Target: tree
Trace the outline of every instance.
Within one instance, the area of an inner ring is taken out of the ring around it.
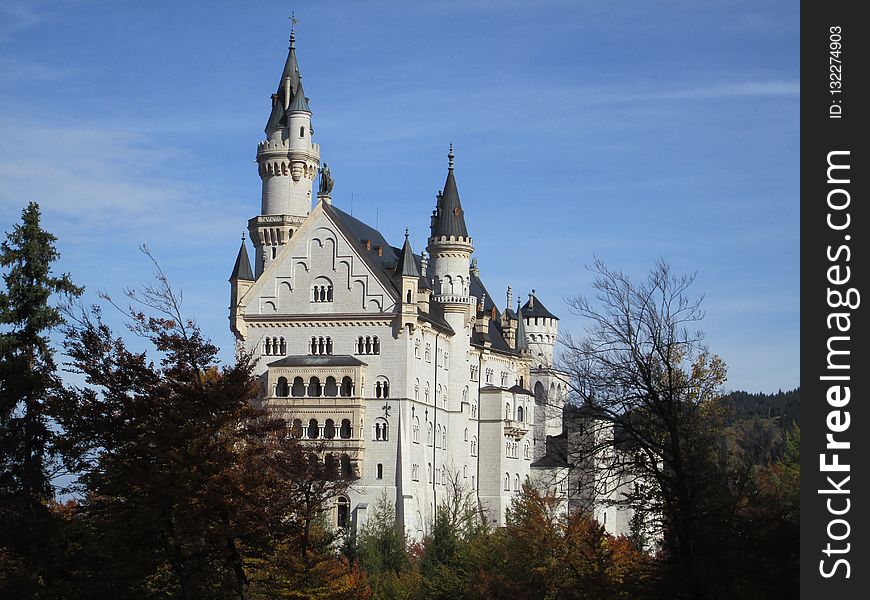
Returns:
[[[52,274],[52,265],[60,258],[55,246],[57,238],[41,228],[39,206],[31,202],[22,212],[22,220],[7,237],[0,247],[0,265],[4,270],[5,290],[0,290],[0,522],[4,523],[0,537],[0,575],[8,592],[22,596],[45,584],[53,532],[50,508],[55,499],[51,480],[56,466],[48,398],[59,385],[49,333],[63,323],[61,311],[51,304],[52,297],[59,295],[68,299],[82,294],[82,288],[75,286],[67,274],[57,277]]]
[[[694,277],[676,276],[665,262],[659,262],[644,281],[636,284],[626,275],[597,260],[591,270],[596,274],[594,301],[582,296],[570,300],[572,311],[590,322],[585,336],[579,339],[568,337],[563,355],[564,367],[570,372],[572,388],[590,417],[613,426],[614,436],[606,443],[617,444],[616,456],[624,458],[620,468],[640,486],[651,486],[655,493],[632,498],[636,509],[645,511],[648,518],[660,517],[663,527],[663,546],[680,579],[680,593],[695,597],[703,596],[716,566],[709,555],[715,546],[711,538],[710,517],[729,496],[721,491],[728,485],[719,466],[719,434],[722,426],[721,411],[717,399],[726,374],[724,362],[703,345],[703,333],[694,329],[703,316],[699,301],[687,296]]]
[[[80,475],[75,488],[83,497],[74,520],[81,529],[84,549],[98,568],[82,567],[77,578],[87,597],[204,597],[215,598],[286,597],[349,598],[365,587],[351,566],[338,560],[331,549],[335,536],[323,521],[335,495],[346,489],[349,482],[325,475],[316,450],[287,437],[287,425],[253,406],[258,389],[251,357],[241,352],[234,363],[219,369],[216,347],[203,337],[195,322],[182,317],[181,300],[156,262],[156,283],[128,293],[133,304],[127,313],[131,330],[148,342],[159,358],[155,365],[145,352],[134,352],[104,323],[100,308],[80,312],[67,329],[66,349],[72,369],[86,376],[86,386],[65,388],[57,404],[57,416],[66,433],[63,447],[68,466]]]
[[[493,532],[486,560],[479,563],[479,571],[474,579],[473,592],[464,597],[535,599],[596,599],[637,598],[649,557],[635,549],[627,538],[614,538],[606,533],[603,526],[582,511],[567,513],[561,510],[559,498],[538,491],[529,485],[525,485],[508,510],[506,526]]]

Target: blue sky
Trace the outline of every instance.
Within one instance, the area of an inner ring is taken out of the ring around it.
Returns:
[[[580,333],[584,323],[567,313],[564,297],[590,293],[588,265],[595,255],[639,278],[661,257],[682,273],[698,272],[693,292],[705,297],[707,343],[729,364],[728,390],[771,391],[799,386],[799,5],[792,1],[443,1],[435,3],[381,2],[127,2],[92,0],[46,2],[6,0],[0,5],[0,228],[8,230],[28,200],[41,203],[46,227],[60,237],[61,267],[88,288],[88,301],[101,289],[115,295],[150,278],[151,268],[136,248],[147,243],[185,298],[185,306],[229,359],[232,338],[227,323],[228,278],[246,221],[259,211],[260,182],[253,159],[286,54],[290,10],[296,10],[300,65],[314,116],[315,138],[335,177],[334,204],[379,228],[397,246],[407,225],[416,251],[424,245],[435,194],[445,181],[447,143],[455,143],[458,184],[483,278],[501,306],[507,284],[521,295],[534,288],[547,307],[562,317],[561,329]]]

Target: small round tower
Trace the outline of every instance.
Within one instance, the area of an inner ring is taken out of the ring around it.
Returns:
[[[554,347],[558,334],[558,318],[549,311],[535,296],[535,290],[532,290],[526,303],[522,309],[528,347],[531,355],[533,368],[549,368],[553,367]]]
[[[295,50],[295,32],[291,31],[289,52],[276,93],[272,94],[272,109],[265,128],[266,140],[258,144],[256,160],[262,183],[261,215],[249,221],[249,229],[256,248],[255,270],[257,277],[277,254],[279,247],[286,243],[311,210],[313,185],[320,163],[319,146],[312,142],[311,110],[305,96]]]

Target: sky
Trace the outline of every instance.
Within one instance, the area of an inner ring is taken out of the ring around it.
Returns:
[[[260,183],[254,158],[286,55],[291,11],[296,15],[297,54],[313,116],[314,136],[335,180],[333,203],[379,229],[397,247],[407,226],[416,252],[425,247],[430,214],[446,175],[448,143],[455,144],[457,182],[483,280],[502,308],[508,284],[520,297],[532,290],[560,319],[560,330],[581,335],[585,322],[568,312],[567,298],[592,294],[589,266],[596,257],[640,280],[662,258],[678,273],[697,274],[690,294],[704,298],[706,344],[729,365],[726,389],[770,392],[799,386],[799,4],[793,1],[729,0],[442,1],[421,3],[377,1],[200,1],[4,0],[0,5],[0,230],[9,231],[29,200],[40,203],[44,227],[58,236],[59,270],[87,288],[85,302],[94,302],[101,290],[115,297],[151,278],[153,268],[137,248],[145,243],[184,297],[184,308],[231,361],[233,339],[228,327],[229,277],[247,220],[260,212]]]

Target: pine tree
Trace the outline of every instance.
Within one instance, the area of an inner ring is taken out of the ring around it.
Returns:
[[[22,219],[0,246],[0,263],[6,288],[0,291],[0,522],[4,523],[0,537],[0,575],[6,579],[5,586],[24,595],[31,586],[41,586],[46,579],[42,571],[50,544],[50,506],[55,498],[51,483],[53,462],[53,435],[48,399],[58,382],[49,333],[63,323],[62,312],[50,302],[54,296],[78,297],[83,289],[75,286],[67,274],[57,277],[52,274],[52,265],[60,258],[55,246],[57,238],[40,227],[40,211],[37,203],[31,203],[22,211]]]

